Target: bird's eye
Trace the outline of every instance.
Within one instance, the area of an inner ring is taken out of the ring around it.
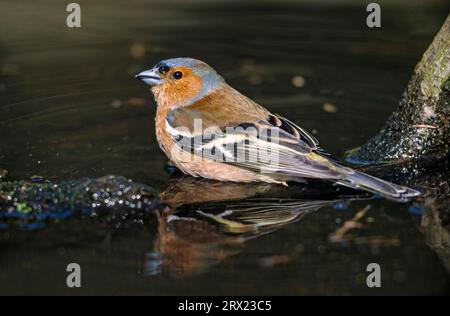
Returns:
[[[165,65],[162,65],[158,67],[158,72],[162,74],[163,74],[170,70],[170,68],[169,67]]]
[[[183,77],[183,73],[181,71],[177,71],[173,73],[173,78],[177,80],[181,79]]]

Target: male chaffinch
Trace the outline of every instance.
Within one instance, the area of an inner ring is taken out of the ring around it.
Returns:
[[[328,180],[341,185],[363,190],[395,200],[404,201],[421,194],[416,190],[391,183],[341,165],[320,147],[318,141],[306,131],[287,119],[272,113],[228,85],[216,71],[204,62],[190,58],[174,58],[161,61],[151,69],[139,73],[136,77],[149,85],[157,103],[156,124],[156,134],[159,145],[168,157],[180,170],[189,175],[223,181],[244,182],[261,182],[286,184],[287,181],[303,181],[308,178]],[[277,155],[270,161],[261,158],[263,151]],[[201,127],[197,128],[200,121]]]

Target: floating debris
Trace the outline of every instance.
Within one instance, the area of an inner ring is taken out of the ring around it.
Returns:
[[[291,82],[294,87],[300,88],[305,86],[306,82],[305,78],[299,75],[292,77]]]
[[[366,207],[359,211],[357,213],[352,219],[345,221],[343,225],[330,235],[329,240],[334,243],[345,241],[348,241],[348,236],[347,236],[349,231],[355,229],[360,228],[363,226],[360,222],[362,219],[370,209],[371,207],[372,206],[368,205]]]
[[[260,261],[260,265],[264,267],[273,267],[277,265],[287,264],[291,262],[292,262],[293,259],[292,256],[286,255],[273,255],[275,256],[271,256],[263,258]]]
[[[322,107],[325,112],[330,113],[335,113],[339,110],[338,109],[334,104],[326,102],[327,103],[324,103]]]
[[[131,45],[130,50],[130,55],[135,59],[141,59],[145,56],[146,52],[145,44],[138,42]]]
[[[263,81],[263,80],[262,76],[255,74],[252,75],[248,77],[248,82],[253,85],[260,85]]]
[[[362,221],[372,206],[368,205],[366,207],[357,212],[353,218],[344,222],[338,229],[329,236],[329,241],[333,243],[340,243],[343,245],[347,245],[351,243],[358,245],[369,245],[374,248],[400,246],[400,241],[398,236],[387,237],[387,238],[380,236],[356,236],[358,235],[349,233],[354,230],[361,229],[365,226]],[[366,217],[366,223],[369,224],[374,223],[375,219],[372,217]]]
[[[240,68],[240,72],[245,76],[247,77],[247,80],[250,84],[255,85],[259,85],[264,82],[264,77],[268,75],[268,69],[265,67],[261,65],[256,64],[253,60],[245,60],[242,64]]]
[[[146,100],[143,98],[135,97],[131,97],[127,102],[128,105],[134,107],[142,107],[146,105]]]
[[[122,105],[122,101],[118,100],[120,99],[116,99],[111,102],[111,107],[115,109],[117,109],[121,107]]]

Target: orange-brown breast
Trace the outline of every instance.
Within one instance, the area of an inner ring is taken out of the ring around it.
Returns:
[[[171,136],[167,131],[166,126],[166,122],[167,116],[170,112],[170,108],[162,106],[158,106],[157,109],[155,120],[156,137],[160,147],[168,157],[171,161],[171,157],[170,153],[173,145],[173,141]]]
[[[156,120],[156,135],[161,148],[175,165],[185,173],[194,176],[223,181],[244,182],[252,182],[256,181],[271,182],[280,182],[266,175],[260,174],[231,165],[225,163],[212,161],[196,156],[191,156],[188,160],[180,158],[173,146],[174,144],[172,138],[166,128],[166,121],[167,117],[176,107],[177,103],[171,103],[178,98],[171,99],[163,97],[163,94],[167,92],[159,89],[155,94],[158,105]],[[193,104],[186,107],[186,110],[192,110],[207,114],[203,123],[203,128],[213,125],[223,127],[232,127],[244,122],[253,122],[266,119],[269,113],[268,111],[226,84],[223,87],[217,90]],[[177,126],[190,126],[193,124],[189,116],[177,117]]]

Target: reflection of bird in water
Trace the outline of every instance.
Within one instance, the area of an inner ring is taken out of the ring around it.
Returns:
[[[227,183],[189,177],[183,177],[183,178],[170,181],[165,191],[160,194],[160,199],[165,203],[171,206],[171,208],[175,208],[181,205],[186,204],[241,199],[271,190],[273,185],[262,183],[249,184],[251,183],[239,183],[229,182]]]
[[[291,190],[297,192],[298,197],[280,196],[281,191],[286,193],[286,188],[280,191],[278,186],[263,184],[259,186],[244,184],[218,182],[189,178],[185,178],[169,184],[168,188],[161,195],[163,202],[172,207],[165,211],[158,212],[158,235],[153,253],[146,254],[145,273],[149,274],[168,273],[172,275],[184,276],[203,271],[212,265],[238,253],[242,250],[246,241],[274,231],[286,225],[300,220],[308,214],[343,199],[336,188],[320,188],[321,199],[307,198],[319,193],[311,189],[299,188]]]

